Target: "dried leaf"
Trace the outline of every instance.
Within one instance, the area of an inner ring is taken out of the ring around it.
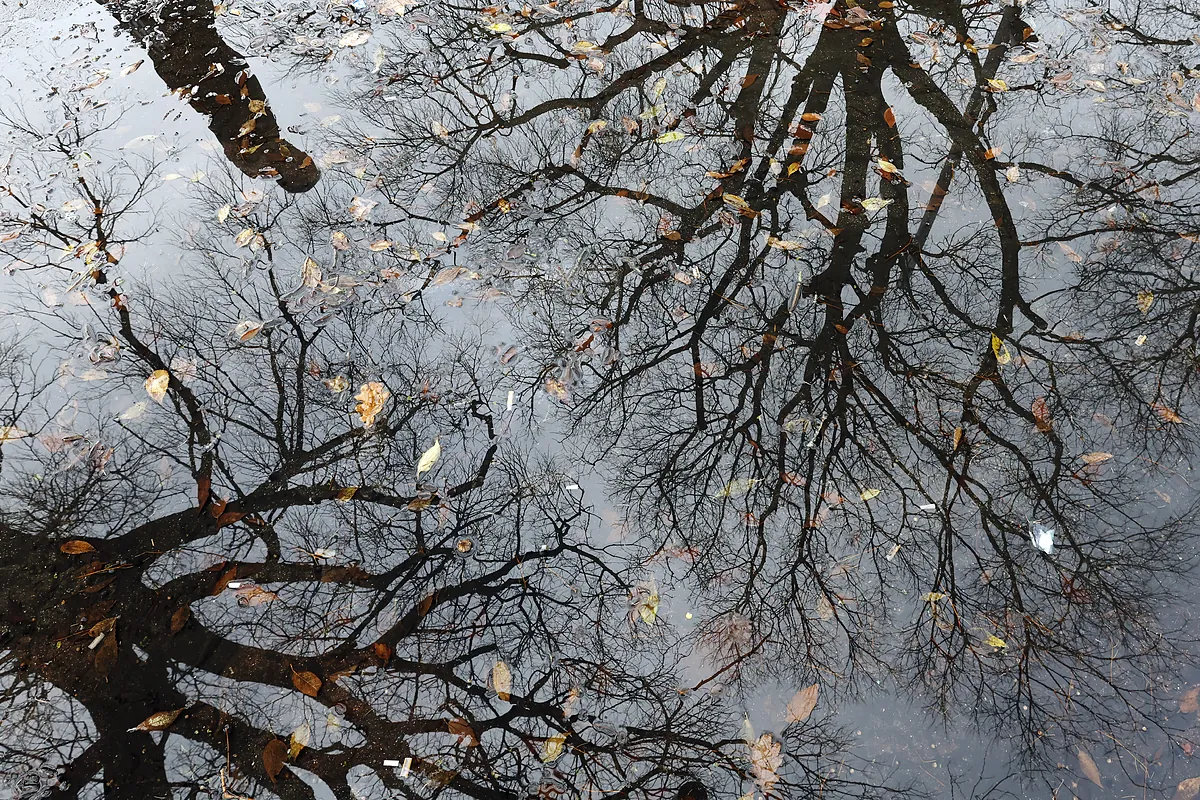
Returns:
[[[1104,788],[1100,772],[1095,762],[1089,754],[1080,746],[1078,749],[1078,758],[1081,770],[1085,777],[1099,787]]]
[[[154,371],[144,382],[144,388],[150,396],[156,402],[161,404],[167,392],[170,380],[170,373],[166,370],[160,369]]]
[[[115,631],[107,632],[96,653],[94,665],[96,673],[107,680],[109,674],[115,665],[118,657],[118,649]]]
[[[309,747],[311,740],[311,728],[307,722],[303,722],[291,734],[289,738],[288,755],[288,760],[294,761],[304,747]]]
[[[342,36],[338,42],[339,47],[345,48],[360,45],[369,40],[371,36],[371,31],[363,29],[358,29],[349,32]]]
[[[296,671],[292,668],[292,682],[295,688],[305,695],[312,697],[316,697],[322,685],[321,679],[314,673],[307,671]]]
[[[60,551],[66,554],[75,555],[96,552],[96,548],[88,542],[80,540],[69,540],[60,545]]]
[[[1007,643],[1002,639],[993,634],[988,634],[985,640],[985,644],[996,648],[1003,649],[1007,647]]]
[[[1046,400],[1041,395],[1032,402],[1031,409],[1037,430],[1044,433],[1051,431],[1053,427],[1051,416]]]
[[[264,770],[273,783],[284,767],[284,761],[288,752],[288,748],[282,740],[273,737],[264,748],[262,755]]]
[[[1148,312],[1154,301],[1155,297],[1153,293],[1147,290],[1138,291],[1136,300],[1137,308],[1144,314]]]
[[[459,737],[460,741],[465,740],[464,744],[468,747],[478,746],[478,739],[473,728],[466,720],[460,719],[452,719],[447,722],[448,731],[453,734]]]
[[[1186,692],[1181,696],[1179,710],[1183,714],[1200,713],[1200,686],[1196,686]]]
[[[1177,412],[1170,408],[1159,403],[1155,403],[1150,406],[1164,422],[1176,424],[1182,424],[1184,421]]]
[[[819,692],[819,684],[815,683],[797,692],[788,702],[786,709],[786,721],[791,722],[803,722],[807,720],[817,705]]]
[[[354,397],[358,402],[355,407],[355,411],[359,416],[365,427],[371,427],[385,403],[390,396],[390,392],[380,382],[370,382],[361,386],[359,393]]]
[[[441,454],[440,439],[435,439],[434,443],[423,453],[418,461],[416,471],[418,476],[424,471],[429,471],[439,458]]]
[[[860,494],[860,499],[863,501],[868,501],[876,497],[881,493],[881,489],[875,488],[869,488],[864,490]]]
[[[778,770],[782,765],[783,760],[781,743],[774,741],[770,733],[764,733],[751,744],[750,753],[751,772],[754,779],[764,794],[770,793],[779,779]]]
[[[544,763],[548,763],[552,762],[561,756],[565,748],[565,742],[568,734],[560,733],[543,740],[543,749],[541,758]]]
[[[1091,465],[1102,463],[1108,461],[1114,457],[1112,453],[1102,452],[1093,452],[1083,455],[1081,458],[1086,464]]]
[[[512,674],[510,669],[506,663],[502,661],[496,661],[493,666],[491,676],[492,686],[500,700],[508,701],[511,695],[512,685]]]
[[[884,111],[883,116],[884,120],[888,127],[893,128],[896,126],[896,121],[895,114],[892,108],[889,107]]]
[[[348,209],[353,217],[357,220],[364,221],[370,213],[373,208],[378,205],[378,201],[368,200],[359,196],[354,196]]]
[[[644,597],[637,603],[636,608],[639,616],[646,625],[654,625],[656,621],[660,600],[659,595],[655,592]]]
[[[391,657],[393,652],[391,647],[386,642],[379,641],[372,644],[372,649],[377,658],[378,658],[384,663],[385,667]]]
[[[253,229],[247,228],[237,234],[235,238],[235,244],[239,247],[244,247],[249,245],[255,236],[255,232]]]
[[[175,722],[182,712],[182,708],[169,711],[163,711],[157,712],[151,715],[129,731],[160,731],[165,729]]]
[[[176,610],[173,614],[170,621],[170,631],[172,635],[178,634],[186,624],[191,616],[190,607],[185,605]]]
[[[1172,800],[1194,800],[1200,792],[1200,777],[1196,777],[1182,780],[1178,785]]]

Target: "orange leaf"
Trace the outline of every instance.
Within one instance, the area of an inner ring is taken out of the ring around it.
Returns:
[[[292,669],[292,681],[295,688],[304,694],[311,697],[316,697],[322,685],[322,681],[316,674],[306,671],[298,672]]]
[[[69,540],[60,545],[60,551],[66,554],[76,555],[87,553],[96,552],[95,547],[86,541],[78,540]]]

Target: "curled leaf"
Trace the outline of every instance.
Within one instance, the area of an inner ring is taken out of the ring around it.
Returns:
[[[173,710],[156,712],[128,731],[160,731],[165,729],[175,722],[182,712],[183,708]]]
[[[441,454],[440,439],[435,439],[434,443],[423,453],[418,461],[416,472],[419,476],[423,472],[429,471],[439,458]]]
[[[361,386],[359,392],[354,398],[359,402],[354,407],[365,427],[371,427],[386,401],[390,396],[390,392],[380,382],[370,382]]]
[[[81,540],[69,540],[60,545],[60,551],[66,554],[75,555],[96,552],[96,548],[88,542]]]
[[[170,380],[170,373],[164,369],[154,370],[144,382],[144,388],[150,396],[156,402],[161,404],[167,392]]]

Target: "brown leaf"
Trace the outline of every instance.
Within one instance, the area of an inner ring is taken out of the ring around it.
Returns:
[[[1159,403],[1155,403],[1150,406],[1158,415],[1163,421],[1175,424],[1183,424],[1183,419],[1172,409]]]
[[[449,732],[465,740],[466,747],[478,746],[478,739],[472,727],[466,720],[460,719],[452,719],[447,722]]]
[[[229,583],[237,577],[237,569],[236,566],[228,569],[219,577],[212,590],[211,595],[214,596],[221,594],[226,588]]]
[[[96,552],[95,547],[86,541],[78,540],[69,540],[60,545],[60,551],[66,554],[75,555]]]
[[[183,709],[182,708],[173,710],[156,712],[148,717],[130,731],[159,731],[164,730],[176,721]]]
[[[755,83],[759,76],[758,74],[748,74],[742,79],[741,84],[742,88],[748,88]]]
[[[284,767],[284,761],[288,753],[288,746],[281,740],[277,738],[272,738],[265,747],[262,754],[264,769],[273,783]]]
[[[190,607],[185,605],[176,610],[173,614],[170,621],[170,633],[173,635],[178,634],[188,622],[191,616]]]
[[[211,478],[207,475],[201,475],[197,480],[197,488],[198,508],[202,511],[207,504],[211,494]]]
[[[1100,772],[1095,762],[1089,754],[1081,746],[1078,749],[1078,758],[1081,770],[1085,777],[1099,787],[1103,788],[1103,784]]]
[[[220,528],[234,523],[246,516],[246,512],[242,511],[226,511],[217,518],[217,527]]]
[[[96,653],[94,665],[97,673],[107,680],[109,674],[115,665],[118,657],[118,650],[115,631],[106,634]]]
[[[1200,792],[1200,777],[1195,777],[1181,781],[1178,785],[1172,800],[1193,800]]]
[[[1183,714],[1200,713],[1200,684],[1190,689],[1181,696],[1179,710]]]
[[[374,653],[384,664],[386,666],[392,655],[392,648],[384,642],[380,641],[372,644],[372,649]]]
[[[1044,433],[1049,432],[1053,427],[1051,416],[1048,406],[1044,397],[1040,396],[1033,401],[1031,408],[1037,430]]]
[[[1081,458],[1086,464],[1091,465],[1102,463],[1112,459],[1114,457],[1113,454],[1105,452],[1093,452],[1083,455]]]
[[[789,701],[786,710],[786,718],[788,722],[802,722],[808,719],[818,702],[819,684],[815,683],[797,692]]]
[[[292,681],[295,688],[304,694],[311,697],[316,697],[322,685],[321,679],[315,674],[311,672],[305,671],[298,672],[292,669]]]
[[[894,128],[896,125],[896,120],[894,112],[892,108],[888,107],[883,114],[884,121],[890,128]]]

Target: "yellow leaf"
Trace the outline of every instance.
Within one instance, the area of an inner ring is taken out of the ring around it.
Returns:
[[[593,120],[587,127],[586,132],[589,134],[594,134],[604,129],[609,123],[605,120]]]
[[[1154,301],[1155,297],[1153,293],[1147,290],[1137,292],[1137,307],[1143,314],[1147,313]]]
[[[138,725],[128,730],[132,731],[160,731],[166,729],[181,715],[183,708],[170,711],[165,711],[157,712],[149,716]]]
[[[1008,350],[1002,339],[993,333],[991,336],[991,347],[998,364],[1003,365],[1010,363],[1011,359],[1011,355]]]
[[[656,138],[655,142],[662,144],[674,142],[678,141],[684,138],[684,134],[676,129],[665,133]]]
[[[497,22],[488,26],[488,29],[494,32],[501,33],[512,31],[512,26],[506,23]]]
[[[898,174],[900,171],[898,167],[888,160],[880,157],[878,161],[878,165],[880,170],[886,173],[893,174]]]
[[[350,487],[345,487],[338,491],[335,497],[336,501],[343,503],[347,502],[352,499],[358,490],[358,486],[348,486]]]
[[[311,739],[311,728],[306,721],[296,728],[290,735],[289,742],[288,759],[294,761],[303,748],[309,746]]]
[[[656,622],[659,604],[659,595],[656,593],[652,593],[638,603],[637,608],[639,616],[644,623],[648,625],[652,625]]]
[[[27,431],[18,428],[14,426],[0,426],[0,444],[11,441],[15,441],[24,438],[29,437],[31,434]]]
[[[881,489],[875,488],[869,488],[861,492],[860,497],[861,500],[866,501],[870,500],[877,496],[881,493]]]
[[[750,204],[743,198],[737,195],[727,193],[722,195],[724,202],[740,211],[752,211]]]
[[[379,252],[386,250],[392,246],[392,242],[388,240],[379,240],[369,244],[369,249],[373,252]]]
[[[1007,647],[1006,642],[993,634],[989,634],[985,640],[985,644],[993,647],[1002,649]]]
[[[567,737],[565,733],[560,733],[546,739],[543,744],[542,761],[546,763],[550,763],[562,755]]]
[[[244,247],[248,245],[253,241],[255,234],[254,229],[247,228],[240,232],[235,238],[235,244],[239,247]]]
[[[922,596],[922,600],[926,602],[933,603],[946,598],[945,593],[935,592],[929,592]]]
[[[380,382],[370,382],[361,386],[359,393],[354,397],[358,402],[355,407],[355,411],[359,415],[364,427],[371,427],[386,401],[390,397],[390,393]]]
[[[496,692],[499,699],[506,701],[510,699],[512,687],[512,674],[510,669],[506,663],[502,661],[496,661],[493,666],[491,676],[492,687]]]
[[[144,387],[149,395],[157,402],[162,403],[168,389],[170,378],[169,371],[160,369],[153,372],[144,382]]]
[[[1091,465],[1102,463],[1111,459],[1114,457],[1112,453],[1104,452],[1093,452],[1083,455],[1081,458],[1086,464]]]
[[[1009,90],[1007,83],[1001,79],[988,79],[989,86],[994,90],[1000,92],[1005,92]]]
[[[417,474],[419,475],[423,472],[429,471],[440,457],[441,453],[440,439],[435,438],[434,442],[421,456],[417,465]]]

